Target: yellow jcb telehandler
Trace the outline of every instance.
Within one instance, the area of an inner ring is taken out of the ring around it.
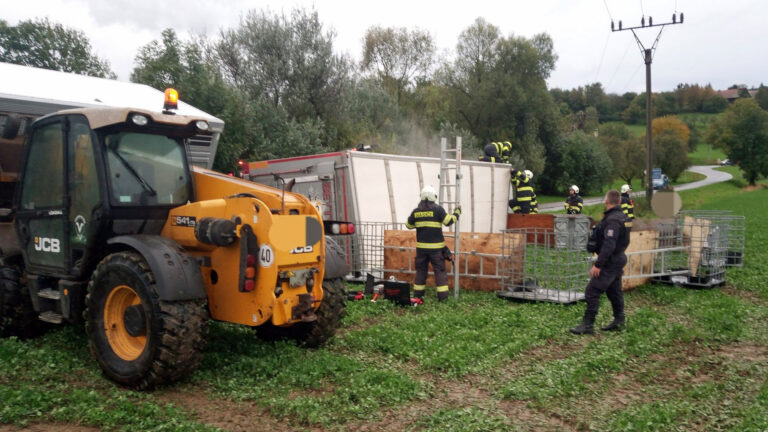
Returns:
[[[3,171],[0,204],[0,336],[32,337],[51,324],[84,321],[92,353],[108,378],[133,389],[145,389],[178,380],[193,371],[202,357],[206,324],[209,318],[255,327],[264,338],[291,337],[308,346],[317,346],[333,334],[345,312],[345,294],[341,276],[346,272],[344,260],[327,256],[323,222],[316,208],[303,196],[189,165],[185,143],[190,137],[208,132],[206,119],[174,114],[178,95],[167,90],[164,110],[156,112],[125,108],[89,108],[64,110],[39,118],[27,129],[26,140],[19,135],[14,115],[3,115],[0,145],[0,167],[17,166],[18,172]]]

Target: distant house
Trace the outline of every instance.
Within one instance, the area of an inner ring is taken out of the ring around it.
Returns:
[[[722,96],[730,102],[734,101],[740,97],[740,92],[746,88],[737,88],[735,89],[720,90],[716,92]],[[746,91],[750,97],[754,97],[758,90],[759,89],[751,89]]]

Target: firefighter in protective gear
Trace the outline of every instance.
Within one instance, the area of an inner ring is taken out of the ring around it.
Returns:
[[[498,151],[499,147],[496,142],[490,143],[485,145],[483,149],[485,154],[479,158],[479,161],[499,163],[503,161]]]
[[[510,163],[510,159],[512,150],[512,145],[510,141],[505,141],[497,144],[500,144],[498,151],[503,163]]]
[[[484,156],[479,157],[479,161],[502,163],[509,163],[512,149],[512,145],[508,140],[503,142],[493,142],[484,146]]]
[[[622,211],[627,217],[630,223],[635,219],[634,211],[634,205],[633,201],[630,197],[631,188],[628,184],[624,184],[621,188],[621,207]]]
[[[448,278],[446,271],[445,257],[443,251],[445,244],[442,226],[449,226],[457,222],[461,213],[461,206],[457,207],[452,214],[447,214],[443,208],[436,203],[437,195],[432,186],[425,186],[422,190],[420,196],[421,200],[417,207],[412,211],[407,220],[406,225],[408,229],[416,229],[417,238],[415,263],[416,275],[414,281],[414,297],[422,298],[426,289],[426,283],[430,262],[434,272],[437,295],[439,302],[447,299],[449,295]]]
[[[565,205],[566,212],[570,215],[581,214],[583,209],[583,198],[579,194],[579,189],[577,185],[573,185],[570,187],[569,196],[566,200]]]
[[[509,205],[513,212],[519,214],[534,214],[538,213],[538,206],[535,192],[531,182],[533,174],[530,170],[516,171],[513,168],[510,181],[515,188],[515,199],[509,201]]]
[[[585,298],[587,306],[582,323],[569,330],[575,334],[593,334],[595,319],[598,313],[600,296],[605,293],[610,301],[613,312],[613,321],[600,330],[607,331],[614,331],[623,329],[625,325],[624,303],[622,289],[622,281],[623,269],[627,261],[625,251],[630,241],[631,224],[622,211],[620,205],[621,199],[618,191],[610,190],[605,197],[605,210],[603,219],[595,229],[587,247],[588,252],[598,253],[597,259],[589,271],[591,278],[585,290]]]

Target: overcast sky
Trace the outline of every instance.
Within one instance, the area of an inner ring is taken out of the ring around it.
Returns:
[[[639,24],[641,16],[652,16],[655,23],[668,22],[676,10],[685,14],[685,24],[664,27],[653,61],[653,91],[672,90],[677,83],[711,83],[715,89],[723,89],[736,82],[756,86],[763,82],[768,84],[766,46],[768,39],[768,2],[763,0],[477,0],[451,1],[413,0],[350,1],[344,0],[61,0],[5,0],[0,17],[14,26],[20,20],[43,17],[83,31],[91,41],[97,55],[109,61],[120,80],[128,81],[138,48],[159,37],[164,28],[173,27],[182,37],[191,33],[215,36],[220,29],[236,26],[247,10],[291,11],[295,7],[317,10],[322,24],[336,32],[335,49],[360,60],[365,30],[371,26],[419,28],[431,34],[440,50],[449,55],[453,52],[460,32],[480,17],[499,27],[503,33],[527,36],[545,32],[551,36],[559,59],[548,83],[550,87],[571,88],[598,81],[610,92],[645,91],[645,76],[642,57],[631,31],[610,32],[611,19],[623,21],[625,27]],[[660,28],[638,30],[638,35],[647,47],[652,46]]]

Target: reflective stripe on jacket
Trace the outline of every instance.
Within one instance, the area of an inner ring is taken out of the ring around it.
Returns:
[[[417,229],[417,249],[423,249],[432,251],[442,249],[445,245],[442,226],[449,226],[457,222],[460,212],[457,208],[454,213],[448,214],[440,205],[423,199],[419,204],[411,213],[408,218],[406,224],[407,229]]]

